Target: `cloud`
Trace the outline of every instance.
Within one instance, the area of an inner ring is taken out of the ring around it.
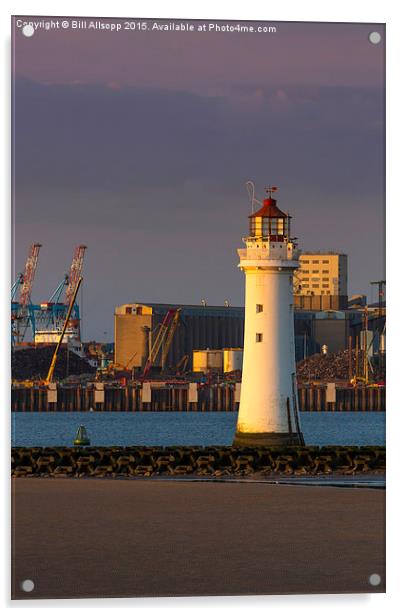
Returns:
[[[120,82],[116,81],[110,81],[106,84],[107,88],[108,88],[112,90],[119,90],[122,88],[122,84]]]
[[[205,32],[207,33],[142,32],[134,36],[131,30],[123,30],[116,36],[104,36],[95,31],[70,29],[66,30],[37,31],[34,37],[26,38],[17,30],[15,40],[15,70],[17,75],[48,83],[68,83],[79,80],[96,85],[117,81],[125,86],[145,88],[156,87],[171,91],[180,90],[210,96],[230,93],[237,85],[253,88],[255,83],[262,87],[272,84],[279,86],[315,84],[321,86],[384,86],[384,44],[370,45],[368,35],[373,28],[372,24],[363,23],[359,24],[281,22],[276,24],[276,34]],[[381,33],[385,42],[385,27],[377,23],[375,29]],[[262,22],[247,22],[256,27]]]
[[[305,249],[333,247],[350,253],[351,290],[367,290],[371,272],[381,275],[382,250],[383,160],[383,91],[374,88],[282,87],[237,87],[225,96],[203,96],[180,91],[89,84],[45,85],[18,78],[15,85],[15,193],[17,232],[17,268],[22,266],[29,243],[41,240],[50,255],[41,262],[37,293],[46,296],[65,271],[74,244],[88,243],[88,270],[85,293],[87,310],[91,310],[92,337],[103,328],[103,320],[111,318],[112,304],[132,300],[191,301],[206,295],[211,303],[229,295],[234,304],[242,301],[243,286],[236,269],[236,250],[245,231],[249,206],[244,184],[249,179],[255,180],[259,198],[267,182],[279,185],[280,206],[294,214],[294,229]]]
[[[214,179],[231,177],[259,169],[263,157],[265,166],[274,158],[286,159],[290,177],[299,176],[298,166],[312,163],[320,174],[337,177],[337,167],[351,161],[354,178],[358,178],[382,151],[383,109],[382,93],[375,89],[357,88],[269,88],[239,89],[232,96],[204,97],[182,92],[168,92],[154,89],[124,88],[114,84],[106,86],[72,85],[41,85],[24,80],[16,80],[15,122],[17,187],[69,188],[122,191],[151,185],[176,186],[189,179]],[[316,156],[319,150],[325,155]]]

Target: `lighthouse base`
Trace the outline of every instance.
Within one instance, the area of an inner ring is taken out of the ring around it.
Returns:
[[[303,435],[300,433],[286,433],[268,432],[254,433],[236,432],[233,443],[233,446],[252,447],[277,446],[301,446],[305,445]]]

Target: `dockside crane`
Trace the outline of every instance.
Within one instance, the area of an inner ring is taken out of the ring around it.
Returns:
[[[150,371],[156,360],[164,342],[165,346],[163,350],[166,359],[177,324],[179,318],[180,308],[176,309],[169,309],[159,327],[154,341],[153,341],[151,349],[140,380],[144,380]],[[169,331],[173,326],[174,328],[173,334],[169,337]]]
[[[82,275],[85,252],[88,246],[80,245],[75,247],[69,273],[66,273],[61,281],[53,292],[47,303],[50,305],[55,304],[62,304],[69,306],[72,294],[73,294],[78,280]],[[65,288],[65,295],[63,300],[62,297]]]
[[[68,274],[65,274],[64,278],[63,279],[59,284],[55,290],[54,290],[47,303],[50,304],[59,304],[64,288],[68,286],[69,280]]]
[[[78,277],[75,288],[71,297],[65,321],[58,341],[56,346],[45,382],[48,384],[52,382],[57,359],[58,353],[64,337],[70,318],[73,308],[78,292],[80,286],[82,282],[82,277]]]
[[[82,280],[82,275],[85,252],[88,246],[84,245],[78,245],[75,249],[68,277],[68,283],[65,295],[65,304],[66,306],[70,305],[72,296],[75,294],[75,290],[80,279]],[[75,330],[76,339],[81,339],[80,326],[81,324],[77,305],[77,313],[73,322],[71,320],[71,325]]]
[[[166,336],[166,339],[162,347],[161,363],[162,371],[165,367],[167,358],[172,342],[174,336],[176,331],[179,324],[181,308],[178,308],[175,313],[172,320]]]
[[[18,343],[22,342],[29,324],[31,321],[32,333],[34,338],[35,322],[33,312],[30,308],[31,306],[31,295],[38,263],[40,248],[43,246],[37,242],[31,245],[25,266],[24,273],[19,275],[12,288],[12,308],[11,312],[12,324],[12,341]],[[18,292],[20,288],[19,299],[16,301]]]
[[[18,295],[19,290],[23,283],[24,278],[22,273],[19,273],[15,281],[12,286],[11,291],[11,300],[13,303]]]
[[[82,275],[83,265],[85,253],[87,246],[83,245],[78,245],[75,249],[68,277],[68,283],[65,295],[65,299],[64,303],[67,305],[70,305],[71,299],[74,293],[79,279]]]
[[[38,342],[47,342],[51,341],[56,342],[65,321],[68,308],[78,280],[82,274],[84,257],[87,246],[80,245],[75,247],[69,273],[66,273],[50,297],[46,302],[42,302],[37,308],[36,315],[36,337]],[[79,306],[75,302],[69,325],[70,328],[69,335],[79,340],[80,338],[80,321]]]
[[[38,243],[32,245],[26,262],[25,269],[23,276],[23,281],[20,293],[20,304],[25,307],[30,302],[32,289],[38,262],[40,249],[42,245]]]

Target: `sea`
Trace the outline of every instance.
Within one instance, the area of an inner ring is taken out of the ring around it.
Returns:
[[[12,416],[12,446],[72,446],[78,426],[85,425],[89,434],[92,446],[127,446],[131,445],[154,446],[204,446],[213,445],[224,446],[232,443],[237,421],[237,413],[211,412],[200,413],[166,412],[142,412],[134,413],[112,412],[88,412],[48,413],[14,412]],[[306,445],[352,445],[356,446],[371,445],[385,445],[385,412],[305,412],[301,414],[301,426]]]

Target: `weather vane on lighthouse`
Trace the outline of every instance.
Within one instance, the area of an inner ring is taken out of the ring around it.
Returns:
[[[269,198],[272,198],[272,193],[273,193],[279,190],[277,186],[273,186],[269,185],[269,186],[265,188],[265,192],[267,192],[269,196]]]
[[[291,445],[304,444],[299,417],[296,376],[293,301],[293,273],[299,266],[299,251],[290,233],[291,216],[280,210],[272,196],[278,187],[270,185],[265,189],[269,196],[258,210],[249,215],[249,234],[243,240],[246,247],[238,250],[240,260],[239,267],[245,274],[245,320],[243,366],[239,412],[234,444],[240,446]]]

